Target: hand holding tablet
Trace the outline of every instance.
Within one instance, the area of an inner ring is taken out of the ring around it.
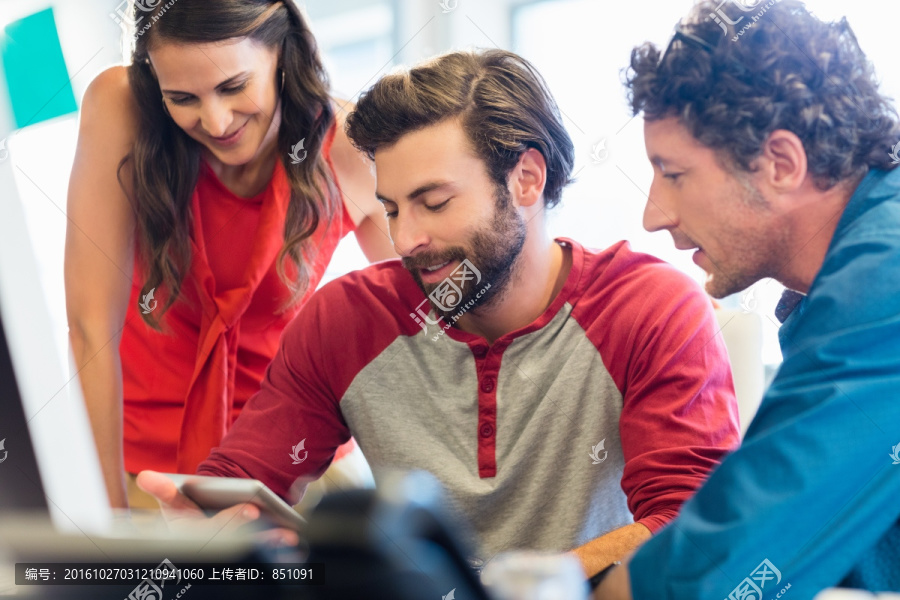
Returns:
[[[302,529],[307,521],[259,480],[162,473],[151,471],[142,471],[138,476],[137,482],[140,488],[157,498],[167,520],[171,522],[186,519],[194,521],[204,519],[223,529],[233,530],[257,518],[261,515],[278,525],[296,532]],[[213,516],[208,513],[218,511]]]

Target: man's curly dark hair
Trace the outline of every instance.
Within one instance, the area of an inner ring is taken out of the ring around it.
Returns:
[[[681,30],[712,45],[710,49],[695,41],[676,40],[660,64],[661,51],[649,42],[633,49],[626,79],[632,111],[652,121],[675,116],[701,144],[717,151],[722,164],[733,171],[749,172],[770,133],[780,128],[798,135],[807,154],[808,170],[820,190],[828,190],[840,182],[864,176],[870,168],[891,169],[890,149],[900,138],[897,113],[890,100],[880,94],[873,67],[860,48],[847,22],[825,23],[810,13],[800,0],[762,0],[751,13],[728,2],[700,1],[680,24]],[[718,18],[717,9],[725,10],[728,20]]]

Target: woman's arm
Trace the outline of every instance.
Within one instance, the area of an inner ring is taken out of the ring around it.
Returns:
[[[371,161],[352,146],[345,132],[345,119],[354,107],[351,103],[337,100],[336,107],[338,128],[331,150],[331,156],[343,194],[343,201],[349,213],[357,226],[356,235],[359,245],[369,261],[373,262],[398,257],[388,232],[384,208],[375,196],[375,181],[374,166]]]
[[[122,373],[119,348],[132,282],[134,251],[134,215],[127,197],[116,178],[120,160],[129,153],[134,142],[136,127],[135,108],[125,68],[120,66],[103,71],[90,85],[83,98],[77,147],[68,190],[68,219],[65,247],[65,285],[69,335],[111,504],[115,507],[127,507],[124,476],[123,443]],[[131,171],[128,165],[122,170],[123,181],[130,191]]]

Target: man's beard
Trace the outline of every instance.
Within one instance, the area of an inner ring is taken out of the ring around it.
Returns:
[[[437,315],[448,321],[462,310],[474,312],[498,302],[507,290],[517,271],[517,263],[526,239],[526,225],[512,204],[508,190],[498,186],[495,195],[495,210],[490,225],[473,232],[468,248],[454,246],[440,252],[425,252],[412,257],[404,257],[402,261],[426,296]],[[462,291],[459,301],[447,310],[437,305],[429,295],[443,283],[425,284],[421,278],[419,269],[449,261],[460,262],[467,259],[479,272],[482,279],[470,278],[461,286],[458,280],[450,278]]]
[[[763,231],[752,229],[738,225],[725,234],[734,241],[727,255],[716,257],[706,256],[713,265],[713,272],[709,273],[704,288],[710,296],[720,299],[745,290],[761,279],[777,275],[785,263],[791,257],[785,255],[789,237],[787,232],[769,228]],[[740,201],[754,210],[768,211],[769,206],[759,190],[747,180],[741,181]]]

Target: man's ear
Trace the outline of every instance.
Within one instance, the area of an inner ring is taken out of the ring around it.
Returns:
[[[795,191],[801,187],[805,181],[808,173],[807,156],[802,142],[795,133],[785,130],[776,130],[770,134],[763,147],[763,151],[758,163],[761,169],[764,184],[775,192],[782,193],[789,193]]]
[[[509,184],[515,206],[524,206],[529,207],[537,204],[542,200],[547,174],[546,161],[540,151],[534,148],[530,148],[522,153],[517,164],[510,173]]]

